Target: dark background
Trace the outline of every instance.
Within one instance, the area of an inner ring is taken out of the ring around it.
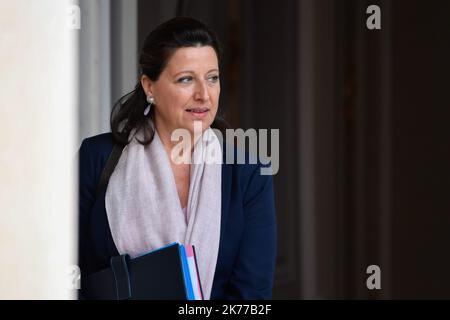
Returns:
[[[275,178],[277,215],[279,228],[277,269],[274,292],[275,299],[359,299],[450,298],[450,258],[448,249],[450,242],[450,143],[449,76],[450,72],[450,1],[285,0],[281,1],[257,0],[194,0],[176,1],[138,0],[138,44],[158,24],[176,15],[192,16],[211,26],[218,34],[225,48],[221,69],[221,105],[234,128],[280,128],[280,169]],[[366,9],[371,3],[381,7],[381,30],[367,30],[366,25]],[[366,268],[373,263],[381,267],[381,290],[368,290],[366,286]]]

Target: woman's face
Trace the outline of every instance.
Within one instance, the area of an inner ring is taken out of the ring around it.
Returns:
[[[178,128],[183,128],[189,130],[193,135],[194,129],[194,121],[201,121],[203,131],[211,125],[217,113],[220,89],[218,59],[215,50],[210,46],[203,46],[201,47],[192,47],[180,48],[176,50],[169,60],[165,68],[160,75],[159,79],[154,82],[147,77],[143,75],[141,82],[147,95],[153,96],[155,103],[155,120],[158,131],[163,130],[165,134],[171,135],[173,131]]]

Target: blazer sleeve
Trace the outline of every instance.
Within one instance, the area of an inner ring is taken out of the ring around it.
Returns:
[[[261,175],[260,172],[262,165],[258,165],[251,175],[243,198],[244,204],[245,226],[238,254],[232,274],[230,282],[237,299],[271,299],[276,260],[277,235],[274,199],[273,180],[272,175]]]
[[[94,162],[92,158],[92,152],[90,152],[90,147],[88,142],[85,138],[82,143],[79,150],[79,208],[80,214],[87,215],[95,201],[95,166]]]
[[[90,144],[88,139],[84,139],[78,152],[79,162],[79,197],[78,201],[79,205],[78,222],[78,261],[81,272],[88,270],[87,265],[89,260],[86,255],[89,250],[88,232],[89,216],[93,205],[95,201],[95,164]]]

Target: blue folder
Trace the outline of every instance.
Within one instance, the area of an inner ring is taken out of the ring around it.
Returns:
[[[120,300],[127,299],[184,300],[194,300],[194,293],[184,246],[177,243],[171,244],[149,252],[133,259],[126,255],[122,255],[111,258],[111,262],[110,267],[87,276],[81,275],[81,280],[80,299]]]

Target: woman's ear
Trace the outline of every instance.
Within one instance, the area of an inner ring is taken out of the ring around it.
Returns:
[[[142,75],[141,78],[141,84],[144,91],[147,96],[153,96],[152,86],[152,82],[148,76],[146,75]]]

